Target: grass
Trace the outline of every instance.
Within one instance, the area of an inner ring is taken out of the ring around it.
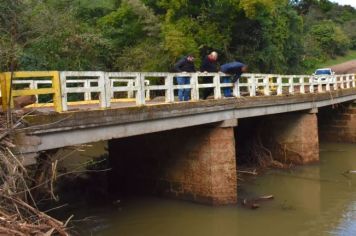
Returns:
[[[85,8],[93,9],[96,8],[113,9],[115,5],[115,1],[113,0],[80,0],[78,1],[81,6],[85,6]]]
[[[344,56],[339,56],[334,59],[327,60],[327,61],[322,63],[317,67],[319,68],[328,67],[339,64],[352,60],[356,60],[356,50],[351,50]]]

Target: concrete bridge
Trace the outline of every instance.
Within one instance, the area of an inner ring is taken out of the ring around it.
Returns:
[[[221,77],[228,75],[217,73],[195,73],[189,74],[161,73],[81,72],[21,72],[0,74],[3,106],[3,110],[9,109],[6,104],[13,104],[13,96],[36,95],[39,102],[31,107],[36,111],[24,117],[25,127],[18,129],[15,134],[19,153],[28,157],[43,151],[102,140],[109,140],[110,159],[121,182],[135,182],[126,186],[140,186],[144,189],[168,196],[212,204],[229,204],[237,202],[237,190],[236,159],[249,143],[243,141],[262,135],[261,142],[270,151],[274,158],[288,164],[304,164],[319,161],[319,136],[338,141],[356,142],[356,111],[352,105],[356,97],[356,87],[355,74],[338,75],[331,79],[317,80],[307,75],[288,75],[244,74],[238,83],[221,83]],[[178,102],[175,96],[176,91],[183,88],[191,89],[191,102]],[[213,88],[214,92],[210,100],[199,100],[200,89]],[[176,85],[174,76],[188,76],[192,79],[189,85]],[[233,89],[234,98],[223,98],[221,89],[227,87]],[[41,103],[41,97],[45,94],[50,94],[53,98],[53,102]],[[82,101],[67,102],[73,94],[81,94]],[[204,83],[204,77],[213,77],[213,83]],[[47,88],[39,88],[40,84],[47,84]]]

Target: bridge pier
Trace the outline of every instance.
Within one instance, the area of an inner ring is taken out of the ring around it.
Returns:
[[[292,164],[301,165],[319,161],[319,151],[318,130],[316,112],[317,111],[307,112],[297,112],[267,116],[256,117],[254,118],[240,119],[239,122],[237,139],[239,160],[244,164],[244,159],[256,154],[250,152],[251,147],[261,148],[270,152],[274,160],[275,160],[287,165]],[[260,157],[254,157],[255,160]]]
[[[112,187],[131,192],[143,191],[159,195],[201,203],[215,205],[235,204],[237,201],[237,184],[236,161],[234,126],[238,123],[229,121],[215,126],[210,125],[193,127],[138,136],[114,140],[109,140],[109,156],[113,169],[114,176],[112,179]],[[121,184],[116,181],[121,179]]]
[[[319,147],[318,128],[316,112],[314,109],[309,112],[298,112],[275,115],[268,117],[268,128],[270,133],[265,136],[269,137],[267,143],[273,155],[274,159],[286,164],[294,164],[301,165],[319,161]]]
[[[334,108],[330,107],[321,110],[319,120],[319,135],[321,140],[329,142],[339,142],[356,143],[356,102],[351,103],[341,104]]]

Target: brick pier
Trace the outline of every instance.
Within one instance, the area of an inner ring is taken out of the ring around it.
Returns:
[[[265,131],[265,137],[268,137],[266,143],[270,149],[274,158],[284,163],[301,165],[319,161],[319,148],[318,125],[316,111],[311,111],[307,112],[298,112],[276,115],[267,117],[268,127]]]
[[[320,138],[322,141],[335,142],[339,142],[356,143],[356,103],[344,104],[331,108],[321,110],[319,120],[319,125],[320,127],[319,132]]]
[[[174,198],[214,205],[236,204],[237,200],[237,185],[236,158],[234,130],[227,122],[222,125],[212,126],[201,126],[157,133],[109,141],[109,147],[110,159],[114,167],[114,172],[118,177],[114,179],[121,179],[121,183],[117,183],[117,188],[125,188],[125,191],[135,192],[137,190]]]

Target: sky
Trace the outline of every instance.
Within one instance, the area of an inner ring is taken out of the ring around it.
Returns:
[[[340,4],[341,5],[350,5],[354,7],[355,9],[356,7],[356,0],[333,0],[331,1],[336,2]]]

